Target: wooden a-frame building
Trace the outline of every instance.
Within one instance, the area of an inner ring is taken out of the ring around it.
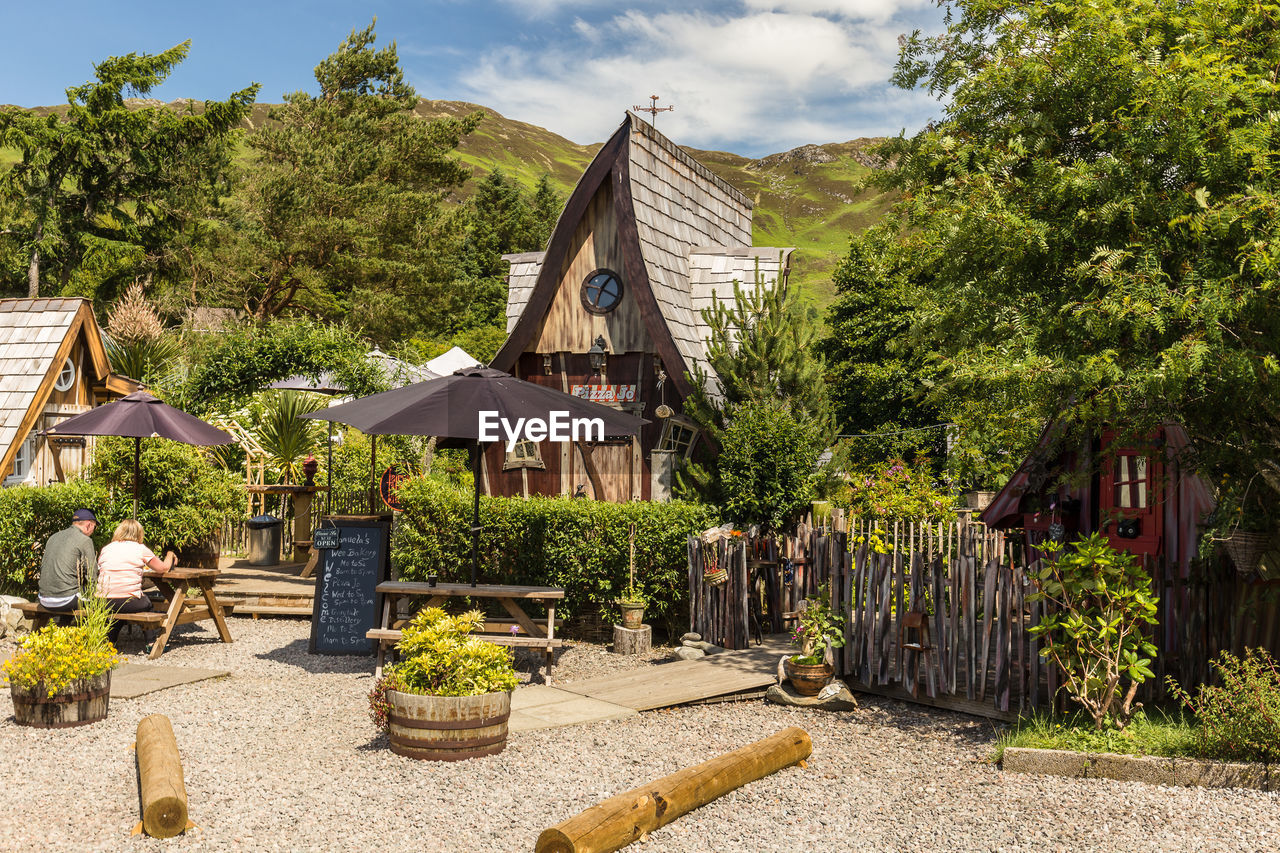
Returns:
[[[745,287],[786,281],[792,249],[752,247],[752,201],[631,112],[598,153],[572,191],[544,252],[509,255],[508,338],[491,364],[518,377],[624,409],[651,421],[638,437],[605,437],[605,441],[565,444],[524,442],[509,454],[501,443],[486,451],[482,487],[489,494],[516,496],[569,494],[613,501],[668,498],[675,463],[706,441],[681,411],[697,365],[716,382],[706,360],[708,330],[700,312],[720,301],[733,302],[735,280]]]

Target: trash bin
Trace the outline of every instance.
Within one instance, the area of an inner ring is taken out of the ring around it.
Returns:
[[[258,515],[247,521],[248,533],[249,563],[256,566],[272,566],[279,565],[282,539],[282,520],[269,515]]]

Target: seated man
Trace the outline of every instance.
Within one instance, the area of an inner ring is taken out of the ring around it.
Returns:
[[[40,574],[38,602],[48,610],[71,613],[76,608],[83,581],[97,565],[97,558],[91,537],[97,525],[97,517],[93,511],[82,507],[73,513],[71,526],[51,536],[45,546]]]

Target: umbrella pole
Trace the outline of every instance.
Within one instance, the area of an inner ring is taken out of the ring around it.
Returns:
[[[378,482],[376,458],[377,439],[377,435],[371,435],[371,456],[370,460],[371,480],[369,490],[369,510],[370,514],[375,514],[378,510],[376,499],[377,498]]]
[[[140,437],[135,437],[135,448],[133,470],[133,519],[138,519],[138,503],[140,456]]]
[[[328,431],[326,481],[327,485],[325,515],[331,515],[331,501],[333,488],[332,479],[333,458],[332,449],[332,433],[333,421],[327,421]]]
[[[481,446],[478,440],[472,447],[473,461],[473,473],[474,485],[472,537],[471,570],[471,586],[476,587],[478,578],[478,559],[479,539],[481,531],[479,516],[481,477]]]

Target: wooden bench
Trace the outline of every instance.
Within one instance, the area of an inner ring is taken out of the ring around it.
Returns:
[[[69,611],[60,611],[50,610],[36,602],[22,602],[11,605],[16,609],[30,616],[37,630],[43,627],[55,616],[66,616],[83,617],[84,611],[80,609]],[[132,613],[112,613],[112,620],[154,625],[162,624],[165,620],[166,614],[160,611],[144,611]]]
[[[553,649],[563,647],[563,640],[559,638],[549,638],[483,633],[473,633],[471,636],[499,645],[518,647]],[[384,629],[378,628],[366,631],[366,637],[375,640],[384,645],[395,645],[402,637],[402,631],[397,629]]]

